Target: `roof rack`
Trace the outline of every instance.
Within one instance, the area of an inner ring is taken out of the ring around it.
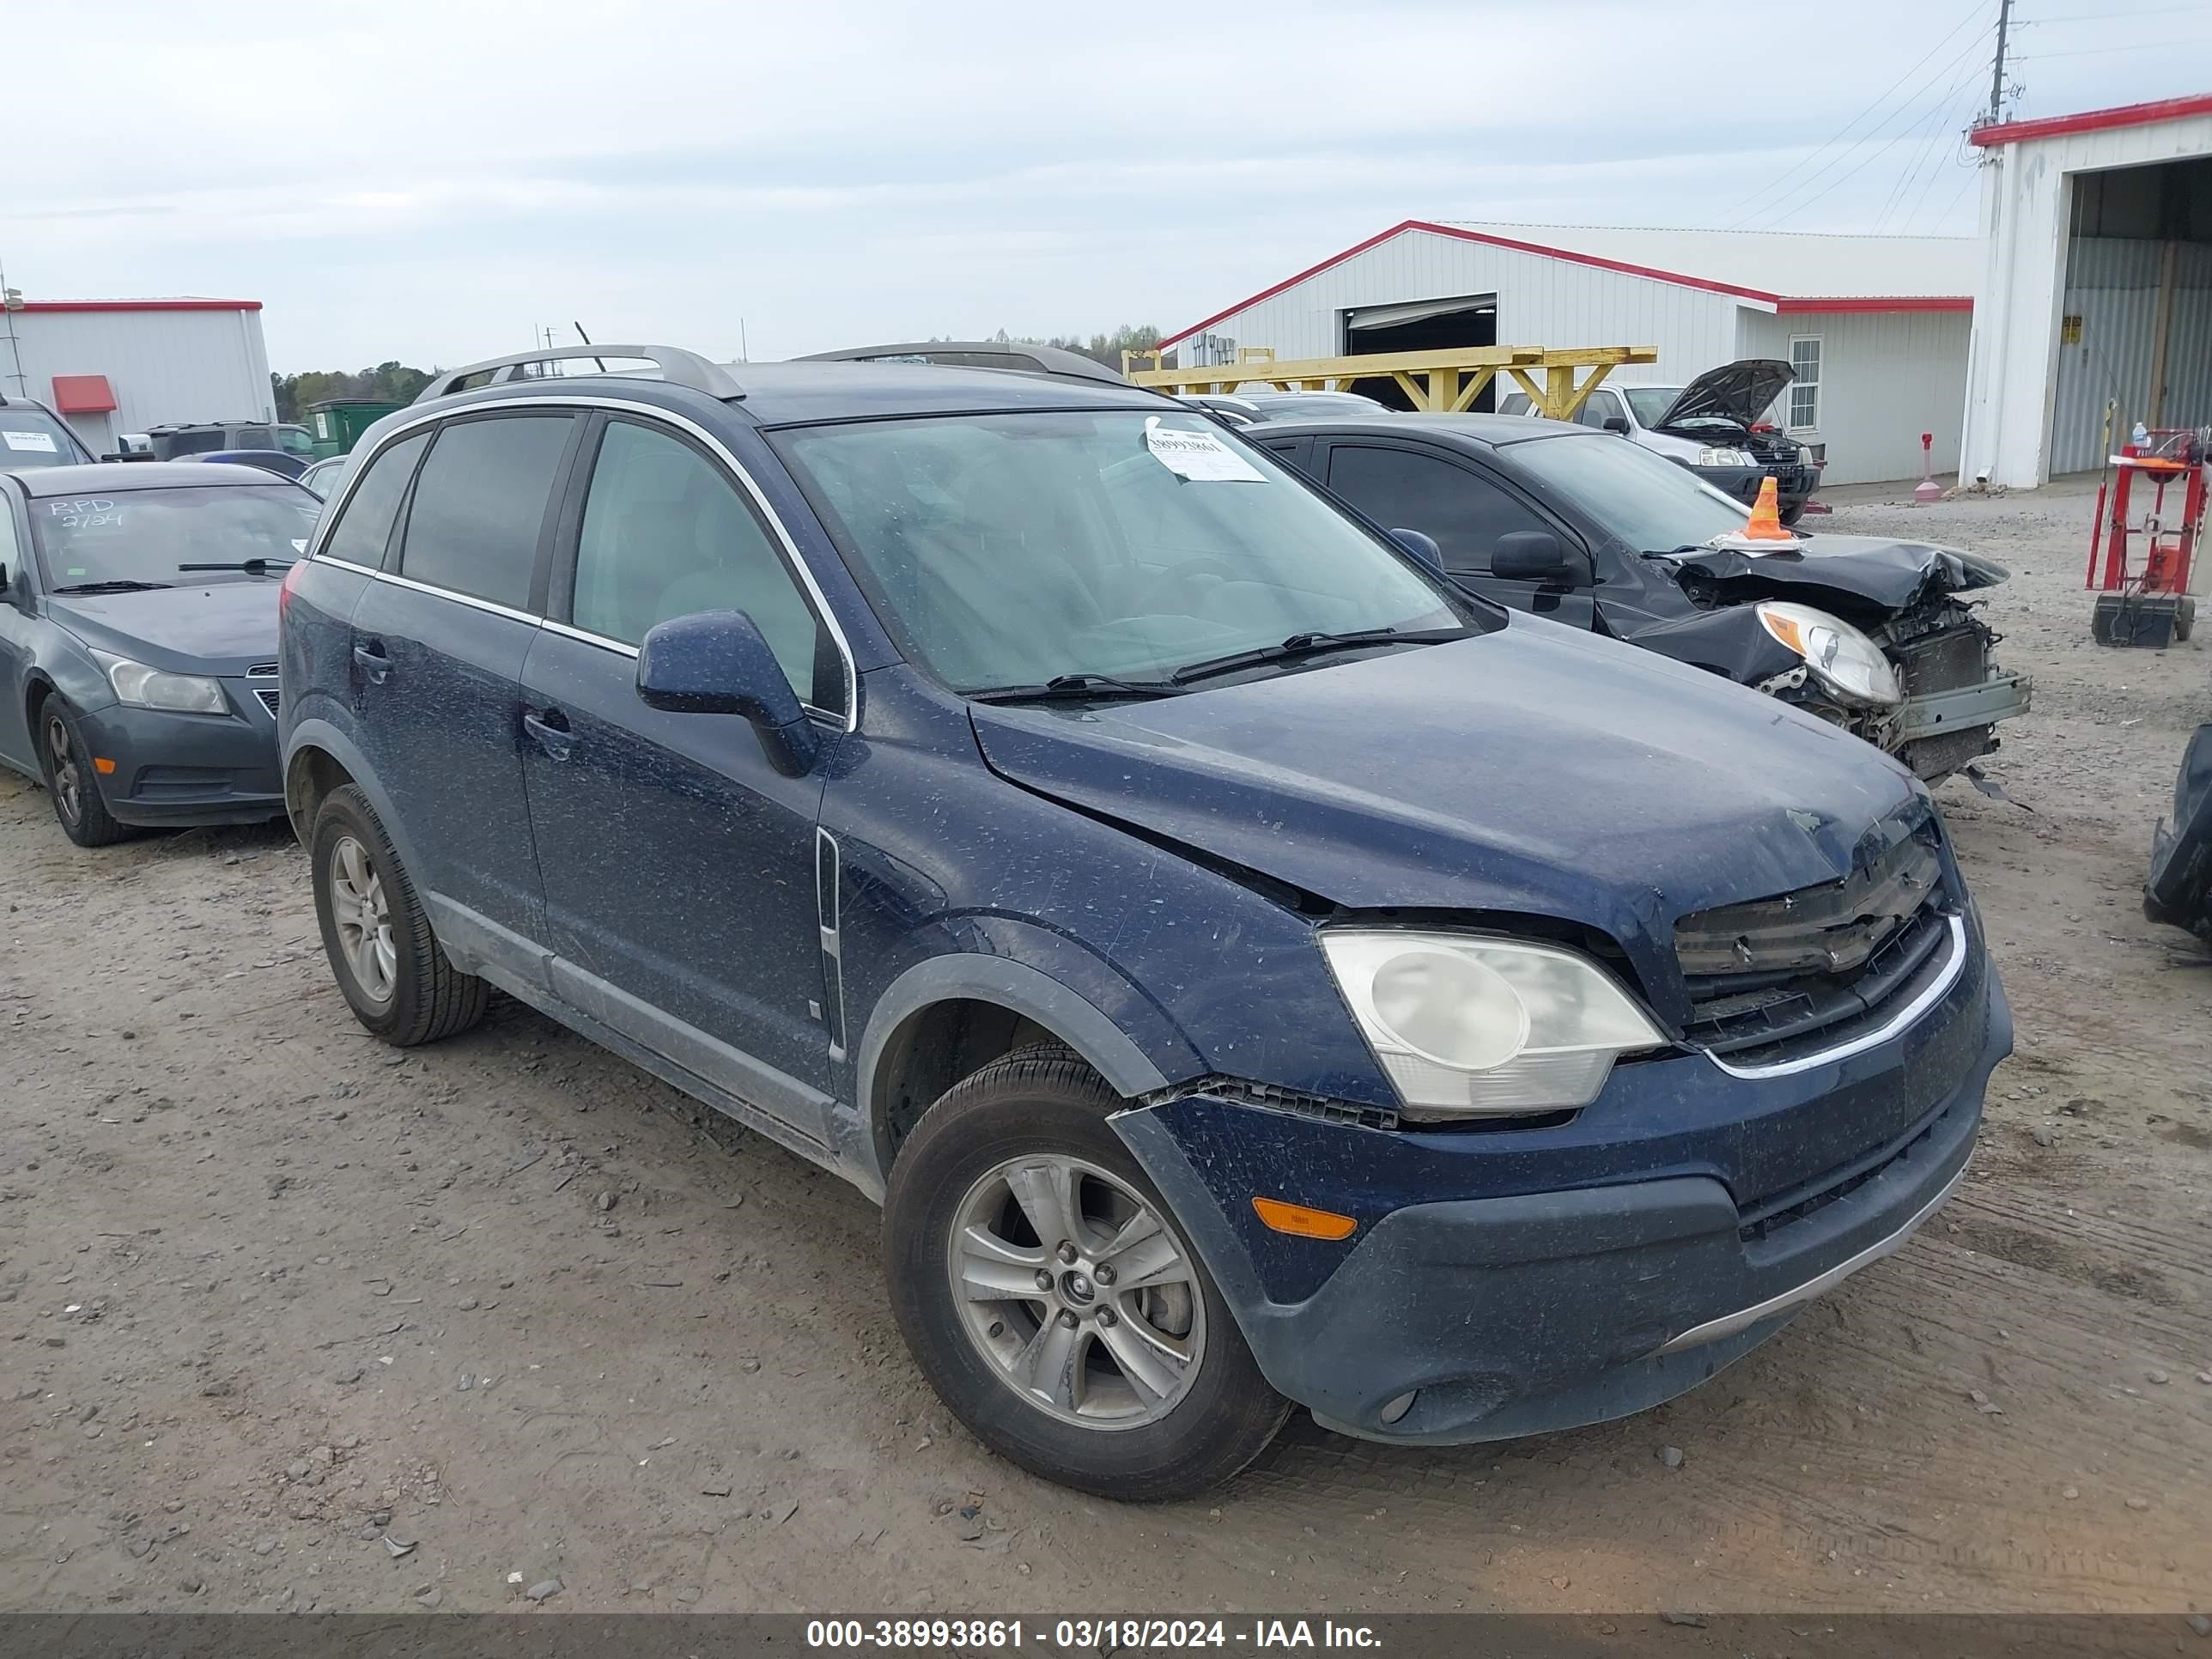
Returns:
[[[660,344],[607,344],[548,348],[482,361],[435,374],[415,400],[417,404],[468,389],[471,380],[483,386],[544,378],[525,373],[532,366],[560,361],[627,359],[650,361],[659,369],[661,380],[721,399],[743,398],[744,391],[719,366],[684,349]]]

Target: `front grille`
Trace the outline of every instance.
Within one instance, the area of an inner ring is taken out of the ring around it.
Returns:
[[[1890,1005],[1913,994],[1943,967],[1952,903],[1946,889],[1936,829],[1931,819],[1913,827],[1886,826],[1890,835],[1843,880],[1684,916],[1676,925],[1676,951],[1692,1008],[1685,1035],[1695,1045],[1747,1064],[1772,1062],[1832,1046],[1877,1022]]]
[[[281,693],[276,690],[257,689],[253,694],[272,716],[277,713]]]
[[[1908,696],[1917,696],[1981,684],[1987,678],[1985,630],[1968,625],[1925,635],[1894,648]]]
[[[246,671],[246,676],[250,678],[274,678],[279,675],[280,668],[277,663],[271,661],[252,665]]]
[[[1831,1170],[1798,1188],[1765,1198],[1742,1212],[1738,1230],[1741,1241],[1754,1244],[1847,1197],[1894,1167],[1929,1155],[1938,1133],[1959,1107],[1948,1104],[1905,1133],[1901,1141],[1890,1143],[1837,1170]]]

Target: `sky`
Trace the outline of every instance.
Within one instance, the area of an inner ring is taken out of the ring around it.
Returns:
[[[446,366],[527,347],[543,327],[763,359],[927,336],[1085,333],[1147,322],[1173,331],[1406,217],[1972,234],[1977,173],[1959,134],[1988,101],[1998,0],[1857,0],[1846,9],[1637,0],[1376,0],[1139,6],[555,0],[205,8],[66,0],[9,9],[0,245],[8,282],[33,300],[189,295],[259,299],[271,366],[281,372],[399,362]],[[2212,90],[2212,0],[2016,0],[2008,115],[2030,117]]]

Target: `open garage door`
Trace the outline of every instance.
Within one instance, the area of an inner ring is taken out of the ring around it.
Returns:
[[[1497,295],[1489,294],[1358,307],[1344,313],[1344,356],[1358,356],[1496,345],[1498,342]],[[1410,410],[1413,405],[1394,380],[1386,377],[1359,380],[1351,388],[1395,409]],[[1484,387],[1473,407],[1486,413],[1495,408],[1494,382]]]
[[[2197,159],[2078,174],[2074,180],[2052,417],[2050,471],[2052,475],[2098,470],[2138,421],[2150,428],[2212,426],[2212,160]]]

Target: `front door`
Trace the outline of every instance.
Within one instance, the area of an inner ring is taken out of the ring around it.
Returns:
[[[826,1139],[830,1034],[826,1020],[814,842],[824,771],[789,778],[771,767],[750,725],[737,716],[664,712],[649,708],[635,693],[636,646],[658,622],[720,608],[744,611],[765,635],[801,700],[842,720],[842,667],[752,499],[720,459],[682,434],[645,420],[608,418],[599,435],[556,614],[566,599],[566,624],[548,626],[532,642],[523,672],[525,769],[558,988],[590,1013],[661,1055],[816,1139]]]
[[[4,569],[6,589],[0,595],[0,757],[14,766],[37,771],[36,748],[27,722],[27,676],[33,629],[33,586],[28,567],[30,554],[25,526],[19,523],[12,492],[0,487],[0,569]]]
[[[434,927],[527,972],[530,944],[544,933],[544,909],[522,777],[519,677],[539,622],[543,550],[550,543],[556,483],[580,420],[569,411],[462,416],[441,426],[416,476],[395,546],[396,571],[368,584],[352,616],[352,694],[362,749],[403,823]],[[369,494],[367,477],[346,508],[349,519]],[[330,538],[335,549],[348,526],[343,520]]]
[[[1581,544],[1499,480],[1469,462],[1438,451],[1399,444],[1338,440],[1328,445],[1326,479],[1328,488],[1382,527],[1420,530],[1437,541],[1447,572],[1458,585],[1484,598],[1578,628],[1595,626],[1595,593],[1588,584],[1568,587],[1498,577],[1491,572],[1491,554],[1501,537],[1512,532],[1544,531],[1571,549]]]

